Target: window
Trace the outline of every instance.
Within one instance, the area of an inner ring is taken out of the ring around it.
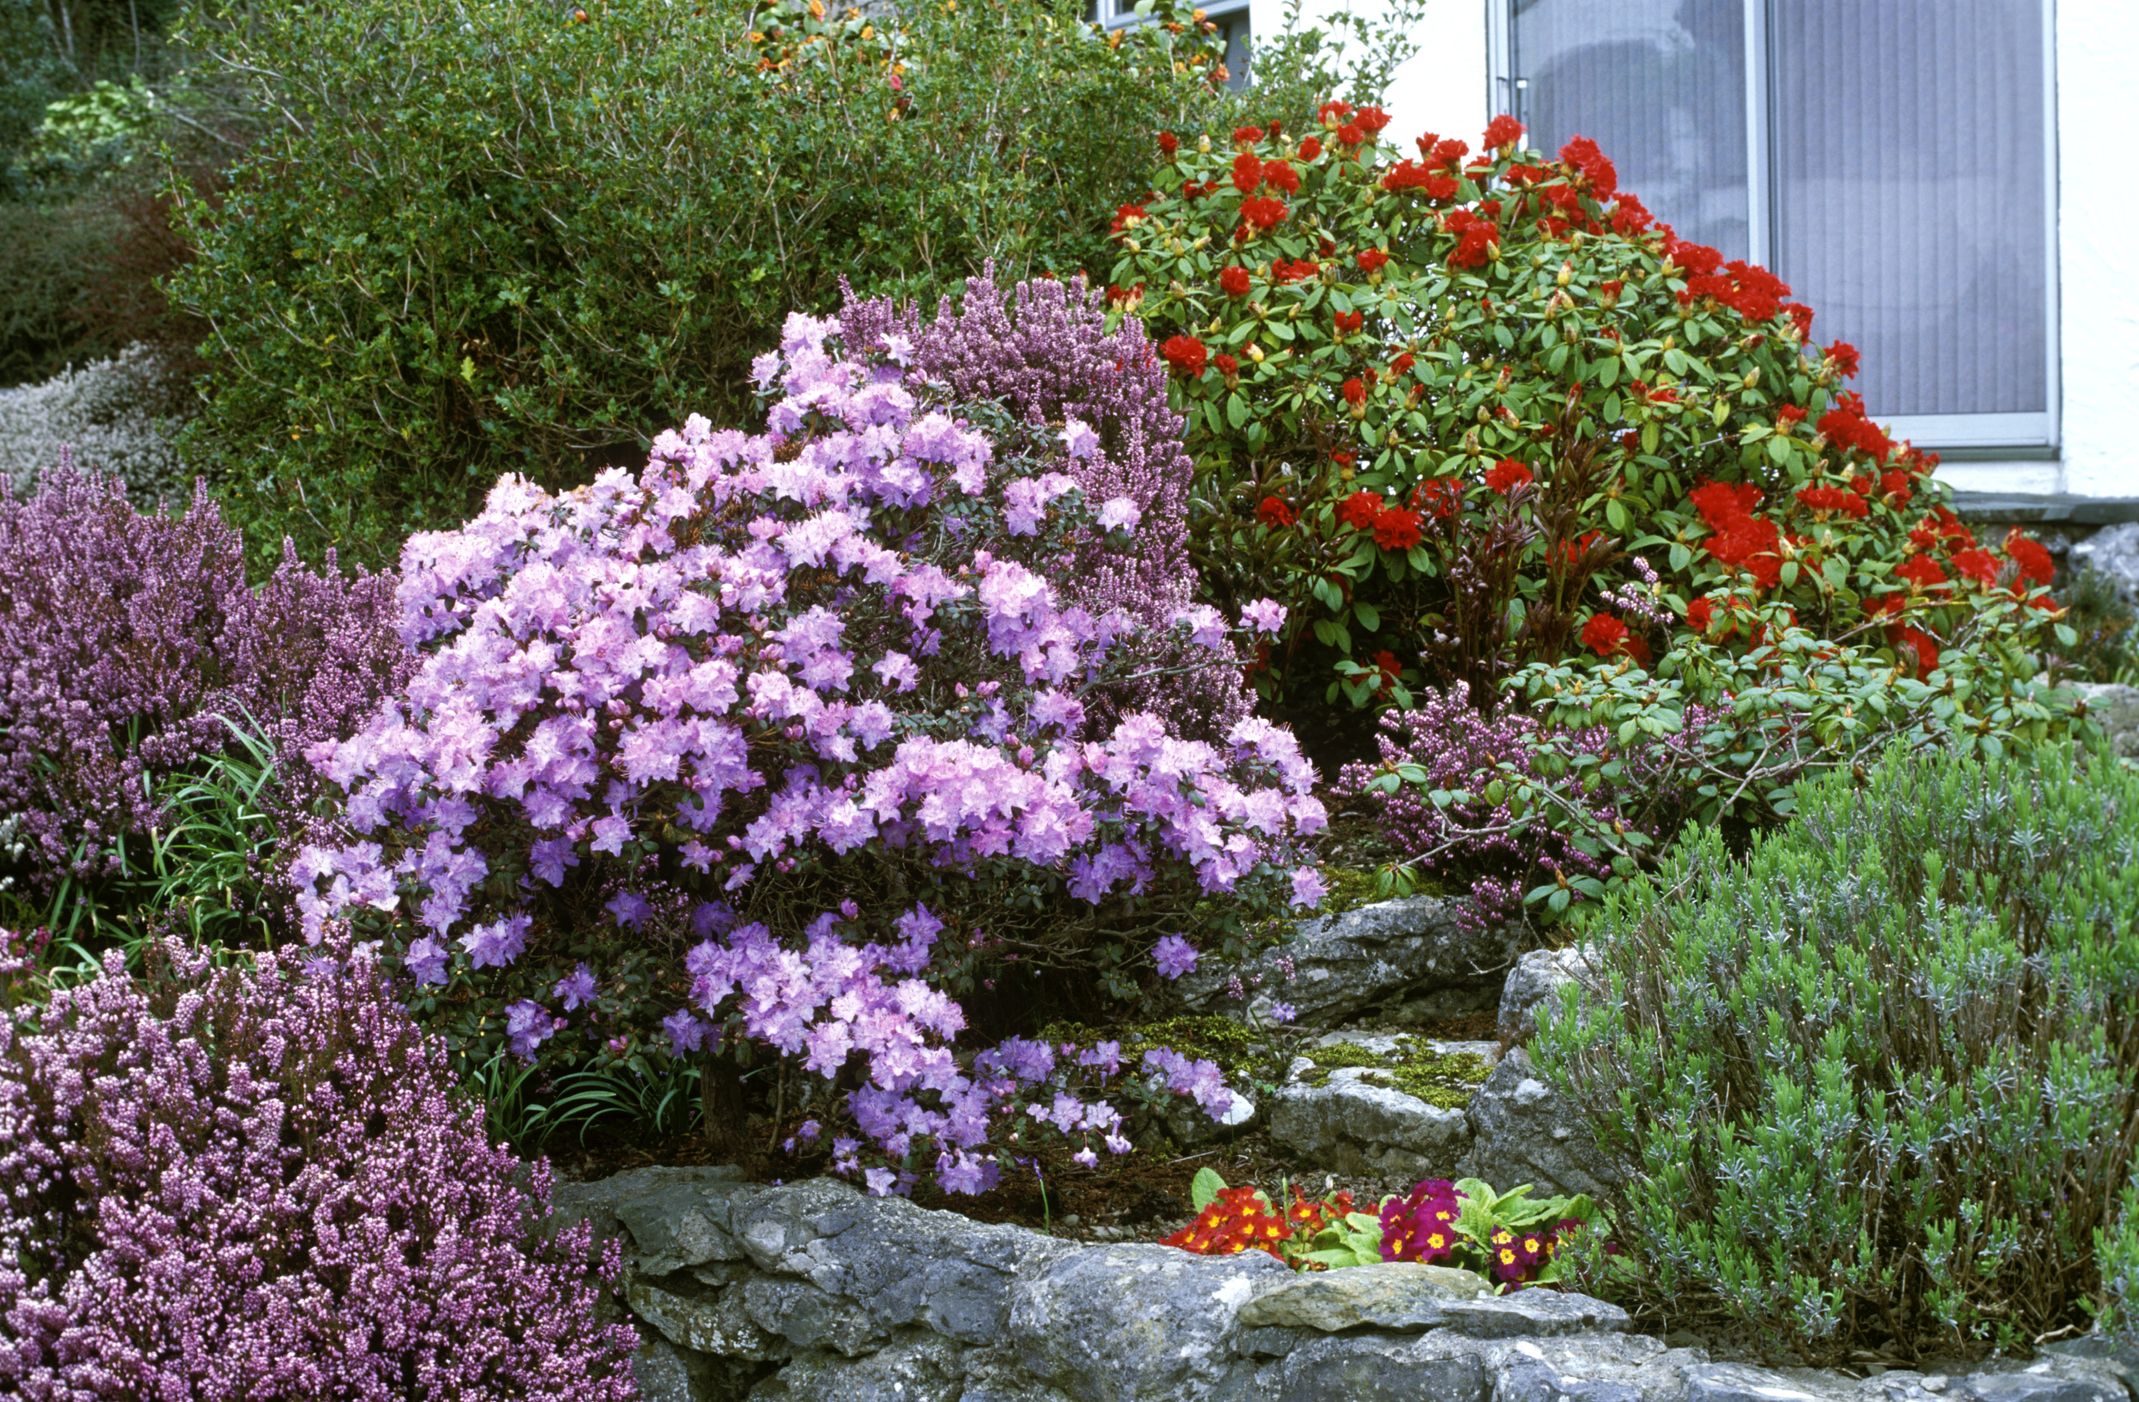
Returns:
[[[1213,40],[1223,40],[1223,61],[1228,71],[1227,85],[1238,90],[1246,84],[1249,59],[1250,22],[1250,0],[1218,0],[1200,6],[1208,20],[1219,26]],[[1145,17],[1136,13],[1136,0],[1093,0],[1089,12],[1095,20],[1112,29],[1143,22]]]
[[[1941,450],[2048,450],[2056,441],[2054,132],[2048,0],[1498,0],[1494,19],[1498,101],[1530,126],[1532,143],[1551,151],[1577,132],[1598,139],[1630,188],[1683,235],[1774,268],[1818,314],[1817,337],[1852,341],[1864,354],[1860,385],[1870,409],[1900,435]]]

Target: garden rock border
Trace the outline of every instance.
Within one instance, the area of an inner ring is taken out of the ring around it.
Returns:
[[[1464,899],[1419,895],[1373,902],[1301,921],[1278,946],[1249,961],[1243,975],[1245,1001],[1232,997],[1232,970],[1189,973],[1174,986],[1177,997],[1191,1011],[1243,1014],[1265,1021],[1273,1003],[1290,1003],[1303,1027],[1336,1028],[1394,1012],[1414,1018],[1490,1010],[1497,1005],[1505,972],[1515,959],[1526,933],[1519,924],[1485,923],[1471,917]]]
[[[793,1399],[924,1402],[1375,1402],[1932,1402],[2133,1402],[2129,1367],[2078,1346],[2035,1361],[1951,1377],[1896,1371],[1861,1381],[1826,1372],[1747,1368],[1629,1331],[1625,1312],[1603,1301],[1544,1290],[1492,1297],[1464,1273],[1399,1263],[1299,1276],[1262,1253],[1211,1259],[1156,1245],[1078,1245],[1015,1226],[987,1224],[821,1179],[776,1187],[745,1183],[733,1169],[650,1167],[555,1189],[557,1218],[593,1221],[597,1238],[622,1237],[628,1299],[645,1342],[636,1367],[645,1396],[657,1402]]]

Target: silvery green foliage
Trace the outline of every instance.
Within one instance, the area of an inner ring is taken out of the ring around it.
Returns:
[[[2135,1169],[2124,1190],[2116,1222],[2096,1236],[2097,1265],[2102,1277],[2103,1323],[2111,1336],[2127,1347],[2139,1347],[2139,1169]]]
[[[58,465],[64,448],[78,470],[122,479],[136,505],[151,505],[158,499],[184,496],[182,470],[173,442],[182,421],[178,412],[185,388],[148,345],[135,344],[111,359],[91,362],[41,383],[0,390],[0,469],[16,496],[28,495],[41,475]]]
[[[2132,1133],[2139,1110],[2139,775],[2110,756],[2046,747],[2031,756],[1988,761],[1890,754],[1858,775],[1837,768],[1800,787],[1796,822],[1734,858],[1720,829],[1700,829],[1663,868],[1608,894],[1591,932],[1610,994],[1549,1012],[1533,1051],[1585,1111],[1600,1144],[1630,1175],[1613,1216],[1640,1281],[1679,1313],[1713,1310],[1814,1361],[1876,1353],[1904,1359],[2029,1345],[2133,1298]]]

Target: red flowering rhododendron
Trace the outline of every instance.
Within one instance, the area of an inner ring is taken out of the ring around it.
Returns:
[[[1399,508],[1385,509],[1374,518],[1372,530],[1377,545],[1384,549],[1406,551],[1419,544],[1421,537],[1421,518],[1417,512]]]
[[[1258,519],[1265,525],[1272,528],[1283,528],[1296,524],[1297,516],[1293,508],[1281,498],[1274,495],[1266,495],[1258,505],[1256,513]]]
[[[1244,297],[1250,292],[1252,284],[1251,276],[1247,268],[1236,265],[1231,265],[1222,270],[1219,276],[1220,287],[1229,297]]]
[[[1205,371],[1207,364],[1207,349],[1201,341],[1193,336],[1175,335],[1167,339],[1160,347],[1160,353],[1169,364],[1182,373],[1191,377],[1200,377]]]
[[[1363,488],[1345,500],[1338,509],[1338,519],[1355,530],[1370,531],[1386,507],[1385,498],[1377,492]]]
[[[1488,470],[1485,477],[1486,486],[1492,491],[1505,495],[1518,487],[1530,485],[1535,479],[1535,475],[1527,465],[1517,459],[1501,459]]]
[[[1274,228],[1285,219],[1287,207],[1283,200],[1259,196],[1242,201],[1240,208],[1240,218],[1245,229],[1267,231]]]
[[[1386,115],[1332,101],[1318,111],[1319,138],[1344,155],[1334,162],[1312,137],[1290,154],[1258,144],[1179,152],[1180,175],[1225,187],[1204,201],[1154,196],[1111,276],[1161,290],[1136,306],[1160,336],[1194,335],[1240,356],[1238,376],[1175,386],[1206,484],[1195,499],[1220,517],[1198,533],[1206,576],[1224,599],[1269,593],[1287,603],[1290,635],[1257,685],[1320,705],[1328,668],[1359,705],[1376,693],[1366,654],[1385,645],[1436,680],[1489,684],[1527,662],[1597,656],[1580,636],[1589,619],[1607,613],[1630,630],[1612,665],[1693,633],[1682,602],[1714,595],[1785,608],[1821,637],[1883,639],[1897,623],[1946,644],[1982,622],[1998,639],[2036,638],[2056,621],[2047,568],[2024,536],[1981,544],[1949,520],[1934,456],[1893,440],[1847,383],[1861,359],[1851,345],[1810,342],[1813,313],[1774,272],[1683,236],[1627,190],[1595,141],[1575,136],[1551,156],[1527,149],[1519,122],[1495,118],[1478,144],[1430,132],[1396,146],[1382,136]],[[1272,485],[1286,475],[1301,531],[1242,535]],[[1364,489],[1416,515],[1381,527],[1335,510]],[[1769,644],[1767,631],[1718,621],[1709,641],[1739,653]],[[1299,182],[1279,193],[1270,172],[1284,158]],[[1905,597],[1905,618],[1873,613],[1887,595]],[[1275,228],[1266,261],[1242,247]],[[1913,663],[1929,650],[1895,642],[1894,660]],[[1254,170],[1253,190],[1234,189],[1232,175]],[[1997,653],[2017,669],[2026,647]]]

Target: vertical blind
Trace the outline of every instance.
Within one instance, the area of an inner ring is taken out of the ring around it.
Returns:
[[[1684,236],[1769,263],[1818,314],[1816,335],[1858,345],[1867,407],[1882,418],[1940,417],[1917,437],[1935,445],[1942,429],[1972,440],[1944,416],[2039,415],[2048,435],[2051,277],[2043,0],[1510,0],[1510,66],[1533,143],[1550,152],[1575,133],[1598,139],[1630,188]],[[1746,24],[1756,24],[1766,72],[1748,73]],[[1749,84],[1765,99],[1748,103]]]
[[[1818,330],[1850,340],[1863,352],[1862,392],[1875,412],[1891,415],[1943,415],[2046,410],[2047,298],[2043,33],[2038,0],[1792,0],[1773,9],[1775,269],[1822,318]]]
[[[1526,81],[1516,113],[1531,129],[1532,142],[1551,152],[1577,133],[1596,140],[1619,172],[1620,183],[1687,238],[1714,246],[1733,257],[1746,257],[1750,246],[1744,0],[1516,0],[1514,72]]]

